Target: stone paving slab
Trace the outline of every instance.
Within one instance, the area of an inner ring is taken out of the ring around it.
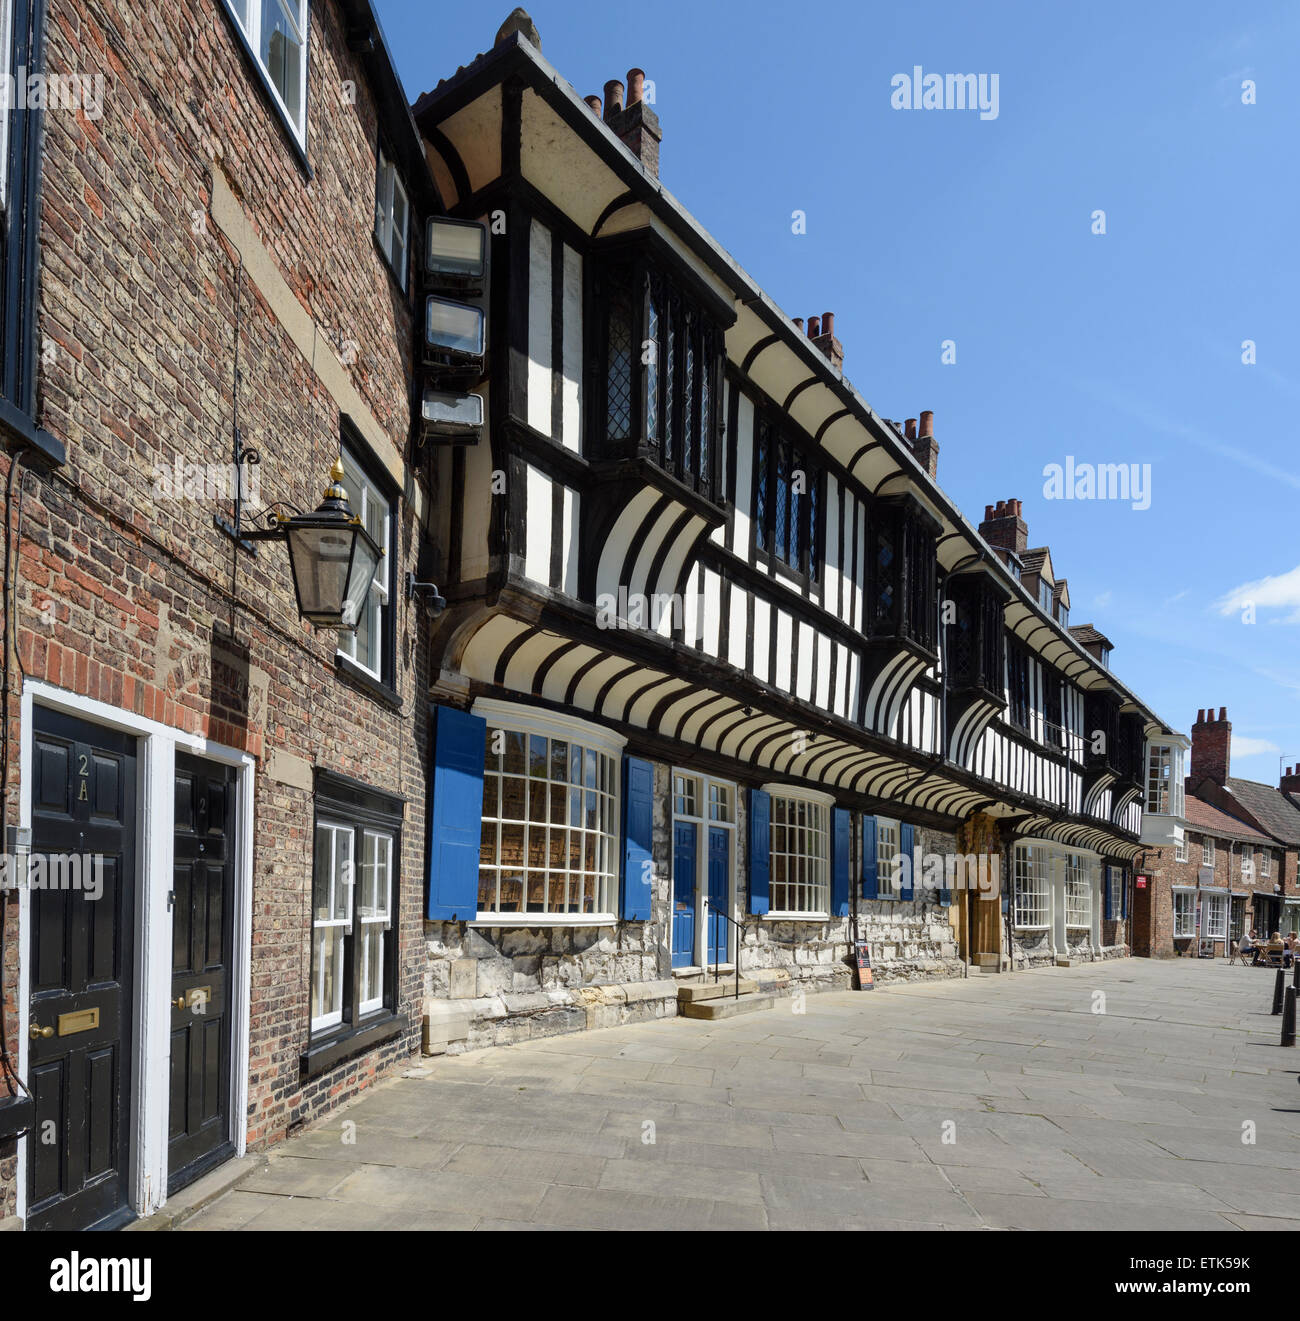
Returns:
[[[181,1229],[607,1230],[1300,1229],[1300,1051],[1280,1049],[1269,981],[1222,962],[1117,960],[1095,965],[818,995],[729,1021],[664,1020],[419,1061],[277,1150],[238,1187],[185,1222]]]

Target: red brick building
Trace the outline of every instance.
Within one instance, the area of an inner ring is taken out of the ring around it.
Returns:
[[[6,316],[0,476],[7,493],[4,802],[9,851],[25,860],[3,910],[7,1113],[35,1101],[20,1135],[10,1121],[0,1142],[0,1223],[80,1228],[129,1220],[225,1157],[278,1140],[418,1048],[424,980],[421,916],[427,728],[422,611],[402,587],[419,564],[431,494],[424,454],[412,436],[419,218],[441,210],[420,141],[368,0],[178,6],[155,0],[5,0],[14,23],[13,66],[78,78],[79,104],[10,112],[5,288],[23,319]],[[385,552],[359,603],[357,632],[314,630],[301,619],[284,541],[235,542],[274,513],[315,508],[338,460],[350,508]]]
[[[1280,788],[1230,776],[1231,725],[1225,708],[1200,710],[1192,732],[1191,772],[1187,780],[1186,807],[1187,828],[1182,845],[1148,850],[1142,866],[1148,883],[1135,892],[1134,952],[1151,957],[1227,953],[1227,943],[1254,929],[1263,940],[1274,932],[1300,931],[1300,891],[1297,887],[1297,849],[1300,845],[1300,808],[1288,797],[1286,776]]]

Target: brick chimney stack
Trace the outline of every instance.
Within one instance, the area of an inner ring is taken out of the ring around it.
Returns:
[[[1300,795],[1300,763],[1293,767],[1287,767],[1283,776],[1281,777],[1279,787],[1282,792],[1294,795]]]
[[[662,133],[657,113],[643,100],[645,72],[637,67],[627,72],[626,106],[624,102],[624,85],[615,79],[607,83],[605,89],[605,123],[623,142],[651,176],[658,178]]]
[[[921,412],[919,422],[919,433],[915,429],[915,421],[909,418],[907,436],[908,445],[917,461],[933,480],[937,477],[937,462],[939,447],[933,435],[933,413],[930,409]]]
[[[1217,720],[1213,708],[1198,712],[1198,718],[1192,730],[1191,777],[1193,784],[1207,778],[1220,786],[1224,786],[1230,771],[1231,722],[1227,719],[1226,707],[1220,707]]]
[[[979,526],[980,533],[992,547],[1010,551],[1019,556],[1023,556],[1027,548],[1027,525],[1021,516],[1022,502],[1018,499],[1011,499],[992,505],[986,505],[984,521]]]
[[[844,355],[842,345],[834,334],[834,312],[825,312],[820,318],[810,317],[808,323],[810,336],[814,345],[830,362],[838,370],[842,370]]]

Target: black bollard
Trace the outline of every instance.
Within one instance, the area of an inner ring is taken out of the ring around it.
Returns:
[[[1294,1047],[1296,1043],[1296,990],[1294,986],[1286,988],[1284,1013],[1282,1019],[1281,1037],[1280,1046],[1285,1047]]]
[[[1271,1011],[1273,1015],[1280,1015],[1283,1011],[1283,1003],[1285,971],[1279,967],[1275,981],[1273,1003]]]
[[[1300,956],[1293,955],[1293,986],[1300,991]]]

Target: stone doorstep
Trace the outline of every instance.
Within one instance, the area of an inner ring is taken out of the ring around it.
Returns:
[[[714,982],[679,985],[676,993],[679,1004],[683,1004],[714,999],[725,996],[735,996],[736,982],[733,974],[732,978]],[[757,992],[759,988],[757,983],[742,977],[739,983],[740,993],[744,995]]]
[[[227,1160],[175,1195],[169,1197],[165,1205],[153,1215],[134,1221],[124,1227],[124,1232],[139,1231],[164,1231],[175,1230],[199,1212],[239,1186],[255,1172],[269,1163],[266,1155],[255,1155]]]
[[[680,1007],[681,1015],[688,1018],[711,1020],[725,1019],[742,1014],[773,1008],[776,997],[772,994],[751,994],[738,998],[723,998],[683,1003]]]

